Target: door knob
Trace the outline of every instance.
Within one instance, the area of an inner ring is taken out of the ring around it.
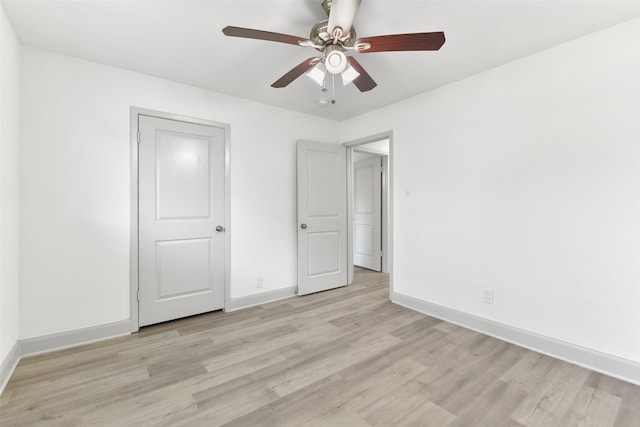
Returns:
[[[302,229],[306,229],[307,228],[307,224],[304,224],[304,223],[300,225],[301,230]]]
[[[216,229],[215,227],[216,232],[221,232],[225,230],[224,227],[223,227],[219,225],[217,227],[216,225]]]

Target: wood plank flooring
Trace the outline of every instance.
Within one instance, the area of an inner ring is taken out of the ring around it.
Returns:
[[[640,427],[640,387],[620,381],[394,305],[388,301],[388,275],[357,269],[355,283],[348,287],[228,313],[215,312],[145,328],[134,335],[29,358],[21,361],[0,400],[0,423],[1,427],[41,425],[54,426],[322,426],[549,427],[553,426]]]

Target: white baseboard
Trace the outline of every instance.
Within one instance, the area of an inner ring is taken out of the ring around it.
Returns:
[[[414,310],[514,344],[558,359],[584,367],[640,386],[640,363],[618,357],[525,330],[460,311],[435,304],[393,291],[391,295],[392,302]]]
[[[227,307],[225,307],[225,311],[228,312],[276,301],[288,298],[296,295],[297,291],[297,286],[289,287],[255,294],[236,298],[231,298]]]
[[[16,341],[16,342],[0,366],[0,395],[2,393],[19,362],[23,357],[30,356],[67,348],[74,347],[121,336],[129,335],[131,332],[131,319],[121,321],[53,334],[25,339]]]
[[[2,394],[17,365],[19,362],[21,357],[21,353],[20,342],[16,341],[10,350],[5,358],[0,365],[0,395]]]
[[[121,321],[58,333],[42,336],[20,340],[21,353],[21,357],[34,355],[77,346],[121,336],[129,335],[131,332],[131,322],[129,318]]]

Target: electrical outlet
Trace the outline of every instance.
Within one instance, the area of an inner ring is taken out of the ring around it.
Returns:
[[[263,279],[262,277],[258,277],[256,281],[256,288],[261,289],[259,288],[263,288]]]
[[[493,289],[483,289],[482,293],[482,297],[483,303],[489,304],[493,304],[494,302],[494,293]]]

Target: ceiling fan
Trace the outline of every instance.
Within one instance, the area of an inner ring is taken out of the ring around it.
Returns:
[[[313,25],[309,39],[285,34],[239,27],[227,26],[222,30],[225,35],[230,36],[264,40],[315,48],[322,54],[318,57],[310,57],[294,67],[271,85],[275,88],[285,87],[305,73],[322,86],[327,73],[341,75],[344,86],[351,82],[362,92],[368,91],[376,87],[376,83],[364,69],[354,56],[346,55],[346,53],[366,53],[396,51],[432,51],[439,50],[446,40],[443,32],[412,33],[376,36],[357,39],[355,30],[352,24],[360,4],[362,0],[322,0],[322,6],[329,18]]]

